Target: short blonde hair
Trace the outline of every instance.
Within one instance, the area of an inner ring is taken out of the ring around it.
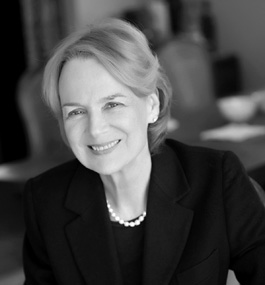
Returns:
[[[45,67],[43,79],[43,96],[44,100],[58,120],[62,135],[65,138],[62,121],[62,114],[58,87],[60,75],[65,63],[74,58],[85,58],[92,57],[97,59],[108,71],[117,80],[132,90],[136,96],[147,96],[154,92],[158,92],[160,103],[160,111],[158,119],[155,123],[149,125],[148,130],[148,138],[150,153],[156,152],[165,138],[167,129],[167,124],[170,114],[170,106],[172,94],[171,86],[168,79],[160,65],[157,57],[150,48],[148,41],[142,32],[134,26],[124,20],[114,18],[110,18],[88,26],[71,34],[63,40],[55,49]]]

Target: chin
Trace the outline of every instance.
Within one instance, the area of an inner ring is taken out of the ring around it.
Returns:
[[[101,175],[111,175],[120,171],[122,167],[121,166],[121,165],[116,162],[116,163],[107,163],[102,164],[100,163],[96,163],[96,165],[91,165],[91,163],[86,163],[81,161],[82,164],[87,168]]]

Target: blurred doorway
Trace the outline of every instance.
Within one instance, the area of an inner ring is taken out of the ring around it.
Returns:
[[[26,138],[23,124],[19,112],[16,100],[17,85],[20,77],[26,68],[26,63],[23,36],[22,22],[20,4],[20,0],[15,0],[13,1],[4,1],[2,11],[6,16],[2,18],[2,28],[1,32],[3,32],[2,41],[2,58],[3,62],[2,69],[2,81],[1,96],[0,127],[0,163],[16,160],[27,156]]]

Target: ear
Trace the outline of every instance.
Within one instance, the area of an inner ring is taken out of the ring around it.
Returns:
[[[157,92],[151,93],[147,98],[148,118],[148,123],[154,123],[158,118],[160,110],[160,104],[158,90]]]

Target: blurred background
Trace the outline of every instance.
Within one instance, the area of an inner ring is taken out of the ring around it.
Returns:
[[[23,276],[21,269],[21,249],[24,226],[22,212],[21,194],[25,181],[29,178],[53,166],[72,158],[72,153],[64,145],[59,134],[57,124],[41,100],[41,80],[44,65],[50,53],[59,41],[72,31],[101,18],[114,16],[126,19],[140,28],[146,35],[153,50],[158,56],[172,83],[174,90],[174,97],[172,109],[172,119],[169,125],[169,136],[191,144],[203,145],[236,151],[250,175],[256,179],[264,186],[265,162],[265,35],[265,0],[208,0],[38,0],[15,0],[3,2],[4,9],[9,21],[2,22],[4,55],[4,75],[0,117],[0,204],[0,285],[22,284]],[[236,284],[235,281],[229,279],[230,284]]]

